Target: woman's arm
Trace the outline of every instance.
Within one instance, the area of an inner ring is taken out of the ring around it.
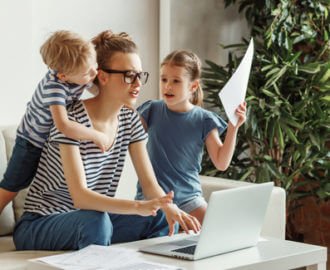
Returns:
[[[145,216],[152,215],[156,215],[157,210],[164,204],[171,202],[170,196],[162,196],[161,198],[148,201],[136,201],[117,199],[103,195],[91,190],[87,187],[84,167],[79,150],[80,147],[66,144],[60,144],[60,150],[61,158],[65,179],[75,208],[108,212],[119,214],[136,214]]]
[[[158,183],[150,160],[148,154],[146,150],[146,141],[142,140],[129,145],[129,151],[131,158],[133,164],[135,169],[145,198],[148,199],[160,197],[165,195],[165,193]]]
[[[165,193],[158,183],[155,176],[148,154],[146,150],[146,144],[145,140],[133,143],[129,145],[129,149],[130,155],[140,183],[144,196],[149,199],[154,198],[158,198],[165,195]],[[166,215],[167,221],[169,225],[169,235],[172,235],[174,232],[174,226],[177,221],[181,226],[188,234],[189,230],[196,232],[200,231],[201,226],[197,219],[181,210],[174,204],[166,204],[165,206],[161,207]],[[173,191],[166,194],[173,196]]]
[[[207,137],[205,142],[208,153],[214,165],[218,170],[222,171],[226,170],[229,166],[235,149],[237,133],[240,126],[245,122],[246,118],[246,104],[245,102],[239,106],[236,111],[236,115],[238,116],[238,121],[236,126],[233,126],[229,121],[227,133],[223,144],[219,138],[219,134],[217,129],[212,130]]]

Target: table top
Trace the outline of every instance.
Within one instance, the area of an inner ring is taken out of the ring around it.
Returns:
[[[195,261],[188,261],[164,256],[142,253],[142,258],[151,261],[181,267],[187,269],[201,270],[210,269],[215,269],[220,270],[225,269],[246,270],[250,269],[257,270],[272,270],[291,269],[305,266],[314,265],[321,263],[325,263],[327,259],[327,251],[326,247],[312,245],[279,239],[261,239],[256,246],[236,251],[215,256]],[[135,250],[137,250],[141,247],[153,244],[166,242],[185,237],[183,234],[170,237],[163,237],[128,243],[118,245]]]
[[[204,270],[209,269],[226,270],[277,270],[292,269],[310,265],[325,264],[327,257],[327,247],[318,246],[295,242],[278,239],[261,239],[256,246],[195,261],[188,261],[164,256],[141,253],[141,257],[149,261],[159,263],[180,267],[189,270]],[[13,251],[15,252],[0,253],[0,257],[1,269],[22,270],[27,266],[28,259],[52,255],[63,252],[31,251]],[[182,239],[185,235],[181,234],[170,237],[163,237],[115,245],[135,250],[137,250],[141,247],[169,241]],[[326,269],[321,267],[316,269]]]

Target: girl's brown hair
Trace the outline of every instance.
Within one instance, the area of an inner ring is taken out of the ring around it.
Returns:
[[[169,64],[169,65],[173,65],[185,68],[188,73],[190,76],[191,81],[192,81],[200,79],[201,73],[201,62],[198,56],[192,52],[191,51],[183,50],[176,50],[171,53],[165,57],[166,58],[162,61],[161,66]],[[195,92],[193,94],[191,98],[191,103],[195,105],[202,106],[203,102],[203,92],[201,86],[199,85]]]

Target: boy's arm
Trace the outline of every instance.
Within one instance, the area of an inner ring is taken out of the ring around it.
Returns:
[[[76,122],[70,120],[68,117],[66,108],[62,105],[50,105],[50,109],[54,123],[57,129],[67,137],[77,140],[90,140],[94,142],[102,151],[106,151],[110,147],[109,140],[108,136],[103,133],[92,128],[89,128],[83,125]]]

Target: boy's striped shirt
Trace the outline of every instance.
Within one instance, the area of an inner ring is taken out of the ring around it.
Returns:
[[[74,101],[80,98],[85,88],[88,88],[92,85],[80,85],[62,82],[57,77],[55,71],[49,70],[43,79],[39,83],[33,95],[31,100],[27,105],[26,111],[17,130],[17,135],[27,140],[34,145],[42,149],[42,147],[49,135],[49,131],[53,124],[52,116],[50,110],[50,105],[61,105],[66,107]]]

